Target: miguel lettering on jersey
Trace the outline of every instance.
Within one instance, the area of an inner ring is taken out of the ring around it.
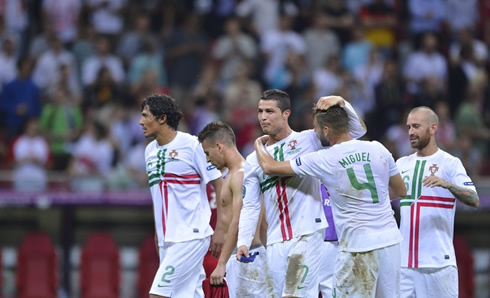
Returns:
[[[371,162],[370,158],[370,154],[365,152],[361,152],[363,153],[359,153],[351,154],[342,158],[339,162],[340,164],[343,168],[356,162]]]

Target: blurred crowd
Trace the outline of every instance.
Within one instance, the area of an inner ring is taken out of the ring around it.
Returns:
[[[208,122],[219,119],[231,125],[237,136],[237,146],[245,156],[253,150],[253,140],[261,134],[256,111],[258,100],[265,89],[277,88],[289,92],[292,102],[291,128],[298,130],[312,128],[311,109],[319,96],[337,94],[350,101],[368,126],[367,138],[379,140],[387,146],[396,158],[411,153],[405,122],[407,112],[414,106],[425,105],[433,108],[440,117],[438,145],[460,158],[471,176],[490,175],[490,160],[487,153],[490,136],[490,107],[488,81],[488,52],[490,7],[482,0],[141,0],[0,0],[0,169],[12,175],[1,186],[22,190],[44,190],[48,188],[67,188],[75,191],[147,188],[144,158],[145,141],[139,123],[141,100],[151,93],[167,93],[177,99],[184,113],[184,121],[179,129],[196,135]]]

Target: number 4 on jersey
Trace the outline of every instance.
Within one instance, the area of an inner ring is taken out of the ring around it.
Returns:
[[[373,176],[372,170],[370,164],[364,164],[364,170],[366,175],[367,181],[366,183],[359,183],[354,171],[351,167],[346,170],[350,181],[353,187],[358,190],[362,190],[366,189],[370,191],[372,199],[373,199],[373,203],[379,203],[379,200],[375,182]]]

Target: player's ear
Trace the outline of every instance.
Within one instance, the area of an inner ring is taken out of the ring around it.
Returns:
[[[221,143],[217,142],[216,144],[216,148],[217,147],[219,152],[221,153],[223,148],[223,145]]]
[[[167,118],[166,114],[163,114],[158,120],[159,124],[161,124],[161,125],[166,123]]]
[[[290,109],[286,109],[283,113],[284,118],[286,119],[290,116],[291,112],[291,111]]]

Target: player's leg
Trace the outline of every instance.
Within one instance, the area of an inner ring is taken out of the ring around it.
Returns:
[[[203,265],[203,258],[209,248],[210,236],[202,239],[198,239],[182,242],[165,244],[164,249],[165,251],[163,260],[161,262],[150,290],[150,294],[162,297],[203,297],[202,282],[205,276]]]
[[[324,235],[323,230],[319,230],[311,234],[302,236],[298,239],[294,239],[290,240],[295,242],[289,253],[288,256],[286,274],[284,285],[282,293],[282,297],[318,297],[319,277],[319,271],[321,255],[319,250],[322,246]]]
[[[266,279],[267,297],[281,297],[283,289],[286,273],[288,254],[289,250],[293,243],[293,239],[288,241],[275,243],[267,245],[267,266]]]
[[[262,246],[256,248],[252,248],[249,252],[251,254],[256,252],[258,253],[253,262],[248,263],[244,263],[237,261],[235,255],[231,257],[227,264],[226,276],[230,297],[252,297],[261,298],[266,296],[266,274],[267,270],[266,249]]]
[[[376,297],[399,297],[400,293],[400,245],[396,244],[391,246],[379,249],[377,251],[379,255],[379,273],[377,281],[376,290]]]
[[[454,266],[448,266],[440,268],[429,268],[430,272],[428,275],[430,284],[427,288],[429,292],[430,297],[448,297],[446,298],[458,297],[458,291],[459,293],[458,284],[458,269]]]
[[[333,279],[334,274],[335,260],[337,255],[338,245],[338,241],[324,241],[322,245],[322,249],[318,252],[321,253],[321,258],[319,272],[319,291],[322,295],[323,298],[327,298],[332,297]]]
[[[336,257],[333,295],[338,298],[343,297],[375,297],[376,287],[378,275],[379,262],[378,258],[378,254],[375,249],[374,251],[352,253],[348,252],[339,251]]]
[[[421,274],[414,269],[410,268],[402,267],[400,271],[400,298],[415,298],[418,293],[417,288],[420,288],[420,285],[422,285],[422,278],[417,278],[417,276]]]

